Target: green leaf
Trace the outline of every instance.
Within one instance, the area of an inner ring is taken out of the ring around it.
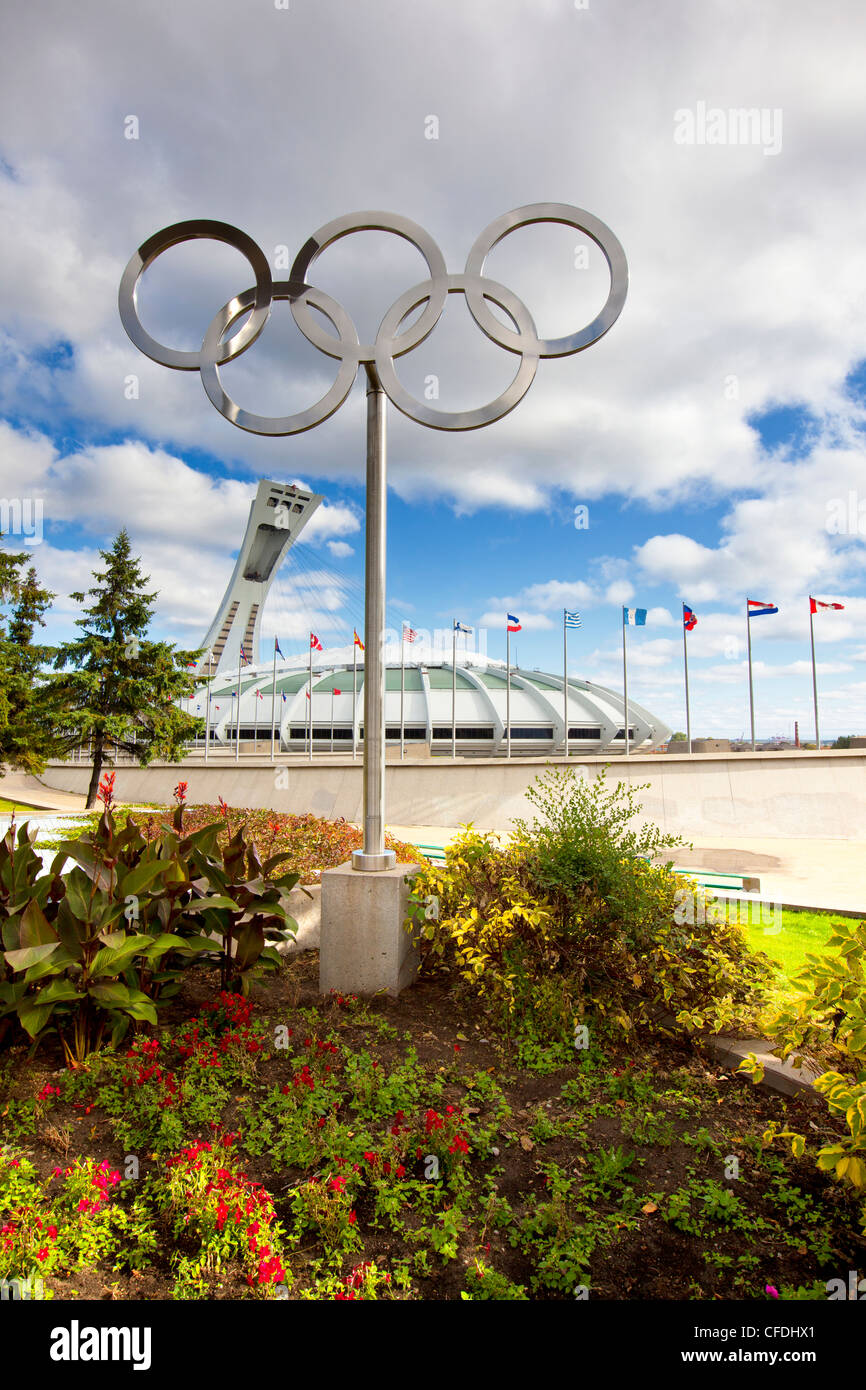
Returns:
[[[16,971],[22,971],[27,969],[32,965],[42,962],[59,948],[60,943],[56,939],[52,942],[41,945],[29,946],[25,948],[8,951],[4,953],[6,961]]]
[[[138,896],[162,874],[164,874],[169,866],[168,861],[155,859],[140,861],[122,880],[118,880],[117,892],[121,897],[125,898],[131,895]]]
[[[64,978],[57,978],[35,994],[33,999],[39,1004],[62,1002],[80,1001],[84,998],[75,988],[72,982]]]
[[[238,910],[238,904],[231,898],[215,894],[192,902],[184,908],[185,913],[190,914],[204,912],[210,910],[228,910],[234,912]]]
[[[17,1009],[17,1015],[22,1026],[31,1038],[35,1039],[45,1026],[53,1012],[54,1004],[37,1005],[34,996],[28,996],[18,1002]]]
[[[25,947],[32,947],[50,943],[56,944],[59,936],[47,920],[35,899],[30,901],[21,916],[20,925],[20,946]]]

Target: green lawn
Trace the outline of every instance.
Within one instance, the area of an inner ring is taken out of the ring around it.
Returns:
[[[12,802],[6,799],[0,798],[0,813],[9,813],[13,811],[20,812],[22,811],[28,813],[39,809],[29,804],[22,802]]]
[[[780,912],[782,930],[775,932],[776,921],[743,923],[749,943],[753,949],[763,951],[779,964],[785,976],[789,979],[804,966],[807,952],[822,953],[832,932],[834,921],[841,920],[831,912],[815,912],[785,910]]]

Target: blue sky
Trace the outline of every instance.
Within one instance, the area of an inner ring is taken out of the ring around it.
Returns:
[[[458,435],[430,430],[389,412],[389,624],[445,629],[455,616],[485,631],[488,655],[503,657],[505,611],[524,622],[516,644],[521,665],[560,669],[563,605],[581,610],[584,628],[570,639],[570,672],[613,687],[621,682],[621,604],[648,608],[647,629],[629,632],[631,692],[673,728],[683,727],[681,602],[699,615],[689,648],[694,733],[737,736],[748,727],[744,598],[775,601],[780,615],[753,621],[758,736],[811,732],[808,594],[845,605],[815,618],[823,735],[866,731],[866,645],[863,286],[866,266],[860,142],[866,102],[858,60],[866,23],[854,0],[831,0],[832,24],[779,0],[732,15],[729,3],[597,3],[582,11],[560,0],[413,7],[375,0],[360,13],[329,0],[272,12],[227,0],[193,0],[171,19],[151,0],[105,27],[103,5],[48,5],[9,17],[1,87],[0,212],[8,229],[0,271],[0,500],[42,499],[45,531],[33,559],[58,598],[47,636],[68,634],[97,552],[125,523],[159,594],[157,631],[181,644],[197,646],[226,584],[257,478],[300,479],[327,499],[276,584],[263,624],[288,654],[314,624],[326,646],[342,644],[363,615],[363,386],[318,430],[285,439],[263,439],[234,430],[209,404],[196,373],[170,372],[138,355],[117,320],[117,283],[131,251],[157,228],[190,216],[221,218],[245,228],[274,260],[334,216],[363,206],[399,210],[428,228],[457,272],[478,232],[502,211],[545,198],[582,205],[613,227],[629,258],[630,290],[620,319],[603,341],[572,358],[541,362],[532,390],[510,416],[486,429]],[[607,288],[598,256],[579,269],[573,231],[530,228],[498,246],[487,271],[522,297],[543,335],[566,333],[595,314]],[[248,285],[249,271],[235,252],[203,241],[168,252],[147,274],[139,302],[150,331],[179,347],[195,348],[216,308]],[[239,401],[266,414],[302,408],[322,393],[334,375],[278,304],[262,338],[223,374]],[[400,361],[399,377],[418,394],[429,371],[441,378],[443,408],[462,408],[499,392],[515,363],[483,338],[455,294],[429,341]],[[340,243],[322,256],[315,282],[342,302],[365,337],[400,291],[424,278],[415,251],[372,232]],[[702,102],[725,113],[753,107],[774,117],[777,139],[683,146],[674,139],[678,113]],[[573,525],[578,504],[589,508],[588,529]],[[226,71],[237,102],[224,101]]]

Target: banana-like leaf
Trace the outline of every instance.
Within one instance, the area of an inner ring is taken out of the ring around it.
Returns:
[[[3,952],[7,963],[16,971],[26,970],[31,966],[39,963],[59,949],[60,942],[56,940],[52,942]]]

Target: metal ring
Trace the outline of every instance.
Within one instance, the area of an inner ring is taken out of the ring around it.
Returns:
[[[272,293],[271,273],[266,257],[255,241],[239,229],[223,222],[206,220],[191,220],[171,225],[155,234],[141,245],[130,259],[123,273],[118,296],[119,313],[124,327],[133,344],[148,357],[162,365],[180,370],[198,370],[202,364],[199,351],[183,351],[167,347],[147,333],[138,317],[137,296],[138,284],[143,273],[162,252],[178,244],[200,238],[213,239],[231,246],[245,256],[254,274],[256,283],[250,303],[252,312],[247,322],[221,346],[217,361],[223,364],[246,350],[256,339],[267,321],[270,312]]]
[[[440,283],[448,274],[442,252],[430,234],[418,224],[401,215],[378,212],[361,212],[342,216],[326,224],[311,236],[298,254],[291,269],[291,281],[300,283],[307,282],[309,271],[322,252],[339,239],[354,232],[376,230],[394,233],[408,241],[418,250],[426,262],[431,280],[436,288],[419,320],[405,331],[393,355],[402,355],[421,343],[435,327],[445,303],[446,292]],[[312,317],[302,297],[291,305],[298,328],[312,344],[328,355],[339,358],[343,356],[342,344],[321,329]],[[376,355],[376,344],[366,344],[358,347],[358,361],[371,363]]]
[[[269,436],[282,436],[299,433],[313,428],[334,413],[346,398],[353,384],[358,368],[358,357],[347,352],[340,364],[336,380],[329,390],[315,405],[293,415],[282,417],[261,416],[240,408],[224,389],[219,372],[221,339],[223,335],[242,314],[247,313],[255,300],[256,289],[251,288],[227,303],[215,316],[206,333],[201,352],[201,377],[206,392],[213,405],[232,423],[248,432]],[[271,299],[295,301],[299,296],[307,300],[330,320],[348,346],[357,345],[357,334],[351,319],[341,304],[322,291],[310,286],[300,286],[293,280],[273,282]]]
[[[512,231],[540,222],[561,223],[584,233],[599,246],[608,264],[611,280],[610,290],[604,307],[591,323],[573,334],[553,339],[536,339],[534,349],[541,358],[566,356],[582,350],[599,340],[610,329],[622,310],[628,287],[628,267],[623,247],[609,227],[591,214],[574,206],[552,203],[540,203],[516,209],[495,219],[478,237],[467,258],[465,273],[477,281],[482,276],[487,257],[497,244]],[[466,293],[468,307],[476,323],[494,343],[512,352],[522,352],[527,346],[520,335],[505,328],[484,304],[484,297],[473,285]]]
[[[376,367],[384,390],[394,405],[404,414],[422,424],[444,430],[468,430],[482,427],[499,419],[514,409],[529,389],[536,373],[539,354],[531,347],[520,348],[522,359],[516,376],[500,396],[483,406],[470,411],[448,412],[436,410],[417,401],[399,381],[393,364],[395,334],[404,318],[426,298],[439,297],[441,286],[435,281],[426,281],[406,292],[397,299],[382,321],[376,345]],[[527,308],[513,292],[495,281],[460,274],[444,276],[441,283],[445,294],[462,292],[468,297],[468,282],[480,285],[479,294],[501,307],[516,325],[521,343],[537,343],[535,324]]]

